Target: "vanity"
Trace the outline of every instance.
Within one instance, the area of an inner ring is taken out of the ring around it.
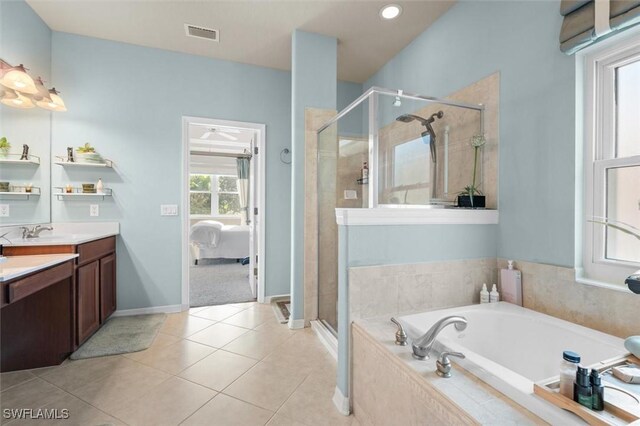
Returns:
[[[54,224],[54,229],[60,228],[59,233],[31,239],[16,239],[3,247],[3,254],[10,259],[1,265],[0,282],[2,286],[2,337],[2,371],[41,367],[60,363],[98,330],[115,311],[117,306],[116,275],[116,236],[120,231],[117,223],[107,224]],[[16,265],[34,265],[49,259],[61,260],[60,264],[35,266],[20,273],[10,274]],[[73,233],[65,227],[73,227]]]

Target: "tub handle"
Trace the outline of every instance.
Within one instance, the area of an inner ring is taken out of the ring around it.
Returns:
[[[449,356],[459,357],[465,359],[465,354],[458,352],[448,352],[444,351],[446,352],[442,352],[436,363],[437,369],[437,373],[440,377],[447,378],[451,378],[451,361],[449,360]]]
[[[395,343],[396,345],[405,346],[408,344],[407,341],[407,335],[404,330],[403,327],[399,321],[392,317],[391,320],[398,328],[398,329],[395,335]]]

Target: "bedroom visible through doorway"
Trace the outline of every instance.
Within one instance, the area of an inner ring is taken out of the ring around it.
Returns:
[[[183,288],[183,299],[187,296],[188,306],[195,307],[254,301],[259,299],[259,286],[260,208],[260,147],[264,134],[263,125],[194,118],[185,118],[184,126],[186,166],[185,181],[185,198],[187,252],[183,257],[188,263],[186,267],[187,289]]]

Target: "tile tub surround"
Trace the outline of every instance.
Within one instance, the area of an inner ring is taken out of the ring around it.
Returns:
[[[424,424],[427,418],[429,424],[438,425],[486,424],[546,424],[542,420],[502,395],[461,368],[454,362],[452,377],[447,380],[436,375],[435,358],[424,361],[418,361],[412,358],[410,346],[401,347],[394,344],[395,327],[385,319],[358,320],[352,326],[353,374],[352,389],[353,414],[361,424],[396,424],[399,418],[406,424]]]
[[[177,314],[170,314],[152,346],[146,350],[130,354],[67,362],[56,367],[7,373],[0,375],[0,408],[69,408],[72,424],[92,425],[105,424],[155,425],[200,424],[279,425],[356,425],[354,417],[340,416],[331,402],[335,386],[335,362],[309,329],[294,331],[277,322],[270,306],[252,303],[196,308]],[[240,336],[228,333],[231,342],[203,340],[206,330],[217,325],[233,328]],[[237,326],[247,316],[262,318],[246,326]]]
[[[638,334],[640,329],[637,320],[640,307],[640,297],[629,292],[612,290],[576,282],[574,269],[570,268],[515,260],[514,264],[516,269],[522,271],[523,297],[524,307],[623,338]],[[497,263],[498,269],[507,268],[507,259],[498,259]]]
[[[497,282],[496,259],[492,258],[475,259],[409,264],[349,267],[349,313],[351,321],[388,315],[406,314],[446,307],[470,305],[479,302],[479,292],[483,283],[491,284]]]

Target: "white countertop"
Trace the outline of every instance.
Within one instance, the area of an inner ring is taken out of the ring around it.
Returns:
[[[10,243],[5,241],[3,246],[39,246],[62,245],[76,245],[112,236],[119,235],[119,224],[116,222],[97,222],[93,223],[55,223],[48,225],[53,227],[53,231],[42,231],[39,237],[28,239],[23,239],[19,230],[14,231],[9,237]]]
[[[78,257],[78,254],[50,254],[47,255],[8,256],[5,261],[0,262],[0,282],[7,281],[45,269]]]

